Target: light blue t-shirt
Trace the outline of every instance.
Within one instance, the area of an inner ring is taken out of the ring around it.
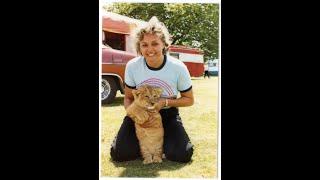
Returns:
[[[132,88],[137,88],[142,85],[147,84],[152,86],[161,87],[163,90],[162,97],[171,98],[176,98],[179,92],[185,92],[191,90],[192,86],[190,75],[188,70],[185,64],[181,61],[175,58],[165,54],[163,64],[158,68],[153,68],[148,66],[143,56],[136,57],[128,62],[126,66],[125,73],[125,83],[127,87]]]

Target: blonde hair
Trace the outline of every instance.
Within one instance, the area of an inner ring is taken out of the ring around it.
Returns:
[[[142,26],[136,29],[136,30],[134,33],[134,43],[136,50],[139,55],[142,55],[140,49],[140,43],[142,39],[143,41],[144,35],[145,34],[150,34],[157,35],[161,40],[164,44],[163,54],[166,54],[171,43],[170,39],[170,35],[167,29],[163,23],[159,21],[157,17],[153,16],[149,21],[149,22]]]

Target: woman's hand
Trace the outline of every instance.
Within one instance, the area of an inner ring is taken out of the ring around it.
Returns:
[[[164,106],[165,108],[166,100],[165,98],[160,98],[160,99],[155,108],[155,109],[158,113]]]

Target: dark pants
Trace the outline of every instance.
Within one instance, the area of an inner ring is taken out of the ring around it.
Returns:
[[[162,118],[164,130],[164,144],[163,146],[166,159],[173,161],[182,162],[189,162],[193,154],[193,147],[187,134],[184,128],[177,108],[172,108],[164,110],[164,109],[160,111]],[[140,149],[137,137],[135,131],[134,122],[127,115],[124,119],[119,131],[111,146],[111,150],[110,152],[111,158],[115,161],[124,161],[133,160],[141,157],[140,153]]]
[[[209,71],[205,71],[204,74],[204,79],[207,75],[209,79],[210,77]]]

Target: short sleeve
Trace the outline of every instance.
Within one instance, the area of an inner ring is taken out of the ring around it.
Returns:
[[[192,83],[191,79],[190,74],[186,66],[185,67],[184,63],[179,74],[178,81],[178,90],[181,92],[185,92],[191,89],[192,87]]]
[[[135,88],[136,86],[135,82],[133,78],[133,74],[132,69],[133,68],[131,63],[127,63],[125,70],[125,85],[130,88]]]

